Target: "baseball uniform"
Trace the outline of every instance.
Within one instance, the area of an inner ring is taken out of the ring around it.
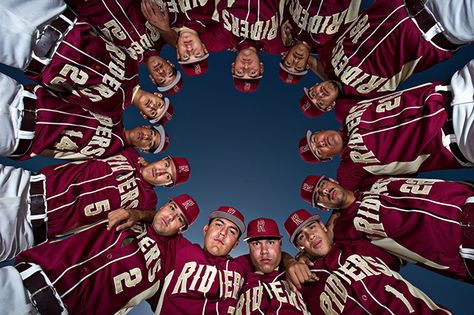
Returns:
[[[207,49],[212,52],[227,50],[239,50],[247,48],[251,46],[258,50],[274,54],[278,54],[286,50],[282,44],[280,35],[281,11],[284,1],[274,0],[270,1],[254,0],[248,1],[238,0],[236,1],[220,1],[217,6],[219,22],[214,23],[208,27],[205,33],[201,35],[201,39],[204,43]]]
[[[62,240],[45,243],[35,248],[22,252],[16,259],[16,268],[22,271],[21,277],[26,279],[23,283],[18,276],[18,272],[12,266],[0,268],[0,273],[3,279],[0,291],[0,300],[10,293],[4,288],[12,288],[16,295],[21,297],[23,291],[27,297],[28,276],[32,276],[32,271],[40,269],[39,273],[41,281],[35,280],[37,284],[49,282],[49,288],[53,287],[57,295],[57,300],[61,301],[70,314],[106,314],[125,313],[143,300],[159,292],[162,287],[164,276],[164,265],[173,240],[159,235],[154,231],[152,225],[136,225],[132,228],[119,233],[107,230],[105,222]],[[40,309],[53,301],[37,295],[33,298]],[[33,310],[30,296],[23,303],[23,307]],[[20,308],[21,304],[8,303],[12,307]],[[32,289],[28,288],[29,293],[33,294]],[[30,264],[34,264],[32,268],[28,268]]]
[[[474,193],[474,188],[469,185],[453,182],[425,179],[404,179],[391,178],[379,180],[373,184],[370,190],[355,193],[356,201],[347,208],[342,210],[334,229],[334,236],[336,240],[359,238],[367,238],[374,244],[403,259],[455,279],[468,282],[474,283],[474,270],[469,269],[460,253],[469,251],[469,247],[474,246],[474,239],[467,236],[474,233],[474,228],[469,226],[467,219],[474,215],[474,207],[471,200]]]
[[[23,160],[39,155],[44,155],[62,159],[81,159],[110,156],[119,153],[126,145],[126,141],[121,116],[110,117],[95,113],[56,95],[40,86],[31,85],[25,88],[12,79],[0,73],[0,83],[3,89],[2,97],[7,100],[2,104],[6,107],[0,115],[3,136],[0,154]],[[31,116],[31,131],[20,129]],[[26,119],[24,115],[30,115]]]
[[[182,236],[177,246],[175,257],[169,256],[171,270],[166,270],[167,274],[160,299],[155,313],[160,314],[233,314],[238,301],[239,293],[245,279],[245,274],[251,270],[251,263],[246,257],[241,257],[234,259],[230,257],[219,257],[211,255],[197,244],[192,244]]]
[[[305,42],[310,46],[315,48],[326,43],[330,38],[338,33],[340,28],[346,24],[350,23],[357,18],[359,12],[360,0],[328,1],[321,0],[317,1],[309,0],[286,0],[282,21],[288,21],[292,29],[291,34],[293,38]]]
[[[128,148],[117,155],[103,159],[95,159],[79,162],[74,162],[46,167],[40,170],[40,175],[44,180],[39,182],[43,188],[39,194],[42,199],[34,202],[32,198],[33,178],[19,190],[17,188],[15,198],[19,198],[18,207],[9,207],[17,210],[19,218],[25,218],[22,226],[29,227],[26,246],[17,246],[13,244],[5,248],[12,248],[12,254],[2,258],[2,260],[13,258],[20,251],[42,242],[46,239],[51,239],[85,225],[97,222],[107,217],[107,211],[119,208],[133,208],[151,210],[156,208],[157,197],[153,186],[144,180],[140,173],[139,155],[134,148]],[[16,176],[5,174],[7,180],[4,188],[7,192],[16,188],[10,186],[16,185]],[[16,225],[14,224],[2,230],[2,237],[23,231],[16,231]],[[8,166],[4,169],[12,170],[26,178],[29,173]],[[32,211],[41,206],[43,211],[32,217]],[[42,233],[31,242],[31,234]],[[33,220],[40,220],[36,224]],[[9,215],[8,211],[3,215]],[[3,199],[6,203],[8,199]],[[39,206],[36,202],[41,202]]]
[[[185,26],[194,29],[200,33],[206,29],[204,28],[214,20],[213,17],[217,20],[216,11],[216,0],[204,0],[198,1],[184,0],[168,0],[166,3],[169,14],[169,19],[170,25],[174,27]]]
[[[441,93],[434,90],[438,87],[436,83],[427,83],[416,87],[358,103],[350,109],[349,113],[345,120],[344,131],[344,146],[340,154],[341,160],[337,175],[337,179],[344,188],[352,190],[362,187],[362,181],[373,176],[414,174],[420,171],[426,171],[440,169],[459,168],[472,165],[469,161],[463,162],[464,157],[453,154],[453,139],[447,130],[450,124],[446,107],[450,104]]]
[[[401,261],[366,241],[357,240],[348,242],[336,242],[326,256],[315,262],[311,270],[320,279],[303,286],[302,295],[308,306],[309,311],[313,314],[440,314],[452,314],[448,310],[435,304],[428,296],[405,280],[398,272]]]
[[[293,292],[285,279],[285,271],[277,270],[271,273],[267,274],[256,272],[247,273],[245,282],[242,288],[235,314],[243,314],[248,315],[253,314],[284,315],[301,314],[310,315],[305,303],[300,292]]]
[[[80,19],[86,21],[99,28],[103,36],[118,46],[125,48],[132,58],[136,59],[142,64],[148,56],[158,54],[166,43],[162,38],[157,28],[148,22],[141,12],[141,1],[121,0],[95,0],[89,1],[67,0],[66,3],[72,6]]]
[[[416,19],[411,19],[407,10],[409,6],[404,4],[403,0],[377,0],[348,27],[344,29],[342,35],[333,38],[319,49],[320,61],[329,78],[343,83],[344,93],[350,95],[373,97],[396,90],[397,86],[414,73],[419,72],[453,56],[453,50],[444,49],[426,40],[416,23]],[[431,20],[426,18],[425,22],[435,24],[436,20],[431,16]],[[441,42],[447,41],[442,33],[436,39],[442,38]],[[452,18],[457,15],[453,12]],[[416,3],[419,1],[410,1]]]

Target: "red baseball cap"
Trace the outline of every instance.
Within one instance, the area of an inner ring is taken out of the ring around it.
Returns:
[[[312,205],[312,207],[316,207],[315,199],[317,198],[318,189],[317,189],[319,184],[322,180],[326,178],[327,177],[323,175],[319,176],[309,175],[304,180],[301,186],[300,193],[301,198],[308,203]]]
[[[193,61],[178,61],[180,64],[184,72],[189,76],[199,76],[207,72],[208,70],[208,61],[209,53],[206,53],[206,54],[196,60],[196,59],[191,60]]]
[[[285,229],[287,232],[291,243],[296,246],[294,241],[297,235],[306,224],[313,221],[319,221],[320,217],[318,214],[312,215],[305,209],[299,209],[291,214],[287,219],[284,224]]]
[[[162,125],[154,125],[153,127],[160,135],[160,142],[156,148],[151,152],[149,153],[153,153],[155,154],[160,152],[164,152],[168,147],[170,142],[169,137],[168,137],[164,128]]]
[[[309,96],[308,92],[309,90],[308,88],[304,88],[305,93],[301,99],[300,98],[299,104],[300,108],[305,115],[310,118],[314,118],[319,116],[323,114],[324,112],[313,102]]]
[[[158,123],[162,125],[163,125],[170,121],[174,112],[174,110],[171,104],[169,99],[165,97],[164,99],[165,105],[165,109],[163,113],[159,116],[149,120],[150,123],[153,124]]]
[[[191,169],[190,165],[187,159],[183,157],[173,157],[169,156],[169,158],[173,161],[176,171],[176,178],[174,182],[168,185],[165,186],[168,187],[173,187],[177,185],[181,184],[189,180]]]
[[[212,211],[209,215],[210,218],[224,218],[234,223],[239,229],[241,233],[245,233],[244,215],[236,209],[232,207],[226,206],[221,206],[216,210]]]
[[[163,92],[168,94],[169,95],[175,94],[176,93],[180,91],[183,85],[183,82],[181,73],[177,70],[176,75],[176,76],[174,80],[169,84],[165,86],[157,86],[157,90],[160,92]]]
[[[175,197],[171,197],[170,200],[174,201],[179,207],[180,209],[183,213],[186,219],[187,226],[189,226],[193,224],[197,218],[200,212],[199,206],[198,205],[196,201],[192,197],[187,194],[182,194]]]
[[[299,143],[298,150],[299,153],[302,159],[306,162],[314,163],[321,162],[321,161],[314,153],[311,149],[311,147],[309,144],[312,133],[310,130],[308,130],[306,136],[301,139]]]
[[[307,74],[308,70],[305,70],[300,72],[296,72],[288,70],[283,64],[284,63],[280,62],[279,76],[282,81],[288,84],[297,84],[302,80],[303,76]]]
[[[277,238],[281,239],[282,237],[279,231],[278,225],[273,219],[267,218],[258,218],[250,221],[247,227],[247,235],[244,241],[247,241],[256,238]]]

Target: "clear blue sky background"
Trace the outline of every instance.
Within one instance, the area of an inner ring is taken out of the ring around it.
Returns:
[[[339,127],[332,113],[316,119],[307,119],[298,108],[298,101],[302,95],[304,86],[309,87],[319,79],[310,72],[299,85],[286,85],[278,79],[278,68],[279,56],[264,55],[260,56],[265,65],[265,73],[257,92],[250,94],[239,93],[233,87],[230,68],[236,53],[222,52],[211,55],[209,59],[209,72],[201,77],[185,77],[183,90],[170,98],[175,109],[173,120],[166,127],[171,139],[171,144],[166,154],[187,157],[192,165],[192,175],[189,182],[173,189],[156,188],[160,206],[170,197],[181,193],[188,193],[195,197],[201,208],[201,216],[185,235],[192,241],[202,244],[203,237],[202,228],[208,221],[208,213],[221,205],[232,205],[245,214],[247,222],[258,217],[271,217],[277,221],[284,236],[284,250],[294,254],[295,250],[289,243],[283,228],[283,222],[292,211],[302,208],[311,209],[299,198],[299,187],[305,176],[311,174],[324,174],[335,177],[339,159],[317,165],[308,164],[302,161],[297,152],[297,143],[308,129],[335,129]],[[474,287],[446,278],[410,264],[401,270],[403,276],[430,296],[435,302],[447,306],[457,314],[472,314]],[[448,80],[453,73],[474,57],[474,46],[469,46],[461,50],[450,60],[412,77],[402,87],[409,87],[426,82],[438,80]],[[458,180],[473,180],[474,168],[461,170],[423,173],[419,177]],[[62,162],[40,157],[20,163],[0,157],[0,163],[25,168],[34,172],[49,164]],[[125,111],[125,126],[130,128],[146,123],[133,107]],[[147,76],[146,69],[142,68],[139,73],[143,89],[154,91]],[[130,314],[151,314],[147,305],[140,305]],[[9,73],[24,83],[21,73],[0,66],[0,71]],[[247,253],[247,245],[241,244],[232,254],[236,256]],[[163,55],[172,61],[176,61],[173,49],[165,48]],[[145,159],[154,160],[162,156],[147,155]]]

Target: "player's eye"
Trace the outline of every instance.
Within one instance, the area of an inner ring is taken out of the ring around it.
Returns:
[[[184,222],[184,218],[181,214],[178,218],[178,219],[180,223],[184,223],[185,221]]]
[[[273,245],[274,243],[274,241],[273,240],[269,240],[268,243],[269,245]]]

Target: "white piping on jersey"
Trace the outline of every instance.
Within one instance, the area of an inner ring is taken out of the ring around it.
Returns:
[[[115,1],[116,5],[117,5],[124,16],[130,24],[130,25],[134,30],[139,37],[140,37],[145,34],[140,34],[140,33],[135,26],[135,24],[129,19],[128,15],[125,11],[121,5],[118,1]],[[118,22],[122,28],[122,31],[124,31],[130,39],[132,41],[134,41],[132,37],[126,30],[126,29],[113,14],[113,13],[107,6],[106,1],[102,0],[103,5],[105,6],[110,13],[112,17],[116,20],[117,24]]]
[[[73,286],[68,290],[61,295],[61,298],[63,298],[78,286],[85,280],[101,270],[112,264],[116,262],[130,257],[133,256],[141,251],[141,249],[137,247],[136,251],[126,256],[123,256],[116,259],[112,260],[98,268],[93,271],[82,278]]]
[[[93,191],[89,191],[79,195],[71,202],[58,207],[47,211],[48,214],[55,212],[65,207],[69,206],[73,204],[80,198],[87,195],[93,194],[97,192],[111,188],[118,190],[118,187],[116,186],[106,186],[99,189]]]
[[[154,309],[155,314],[161,314],[161,310],[163,305],[163,301],[165,297],[165,293],[166,293],[173,277],[175,270],[173,269],[165,278],[163,282],[163,285],[161,293],[155,311]]]
[[[398,161],[394,161],[387,164],[379,164],[367,166],[364,166],[363,169],[370,173],[374,175],[388,175],[392,176],[398,174],[411,174],[417,172],[421,164],[425,162],[430,156],[430,154],[419,155],[415,160],[403,162]]]
[[[376,100],[382,99],[389,98],[393,97],[395,95],[405,93],[405,92],[420,88],[426,86],[433,84],[430,82],[422,84],[416,86],[405,89],[402,91],[396,91],[376,97],[369,99],[363,100],[357,103],[359,104],[363,104],[372,102]],[[425,100],[430,96],[432,95],[430,94]]]
[[[89,119],[94,120],[98,120],[94,117],[88,116],[79,114],[71,113],[63,111],[47,108],[40,108],[36,110],[39,111],[43,111],[52,112],[60,114],[63,114],[67,116],[72,116]],[[115,126],[121,123],[121,120],[117,122],[112,125]],[[91,113],[93,113],[93,112],[86,109],[83,109]],[[45,122],[37,122],[37,124],[42,123],[42,124]]]
[[[55,195],[53,195],[49,197],[47,197],[47,200],[50,200],[56,197],[58,197],[68,192],[70,188],[87,183],[89,183],[97,180],[101,180],[113,175],[114,174],[111,170],[111,172],[103,176],[87,180],[84,181],[71,184],[66,190],[62,192]],[[66,163],[61,166],[66,166],[70,164],[71,163]],[[88,161],[77,161],[81,163]]]
[[[324,2],[324,0],[320,1],[320,4],[317,11],[316,15],[319,16],[320,14],[320,12]],[[308,4],[306,11],[309,12],[309,8],[310,8],[313,1],[311,0]],[[317,41],[313,36],[313,33],[309,32],[310,36],[313,40],[313,41],[317,42]],[[298,33],[298,35],[302,33],[303,31],[302,27]],[[318,35],[319,34],[314,34],[314,35]],[[331,5],[330,3],[329,5]]]
[[[407,110],[414,109],[422,108],[424,106],[412,106],[404,108],[400,111],[401,112],[392,115],[384,116],[380,118],[373,120],[370,121],[364,120],[361,119],[360,122],[371,124],[369,123],[375,123],[383,120],[392,118],[398,116],[403,113],[403,112]]]
[[[420,197],[408,196],[396,196],[382,195],[391,199],[401,200],[399,199],[409,199],[420,200],[426,202],[435,204],[443,206],[450,207],[454,208],[460,211],[462,211],[462,209],[458,206],[451,204],[441,202]]]
[[[70,123],[66,123],[56,122],[58,123],[50,122],[38,122],[37,125],[56,125],[67,126],[80,127],[85,129],[96,130],[96,128],[85,125],[75,124]],[[112,132],[111,134],[115,137],[121,142],[122,146],[124,146],[124,142],[122,138],[117,135],[116,133]]]
[[[428,212],[424,210],[418,209],[403,209],[398,207],[384,206],[383,205],[384,208],[401,212],[410,213],[414,212],[415,213],[420,213],[429,216],[438,220],[457,225],[461,225],[459,222],[451,219],[444,218],[438,215]]]
[[[418,122],[420,120],[434,116],[438,115],[441,111],[442,112],[446,110],[443,108],[442,108],[437,111],[433,113],[419,117],[416,118],[410,121],[406,122],[393,126],[385,128],[380,130],[376,130],[368,133],[363,134],[362,137],[364,137],[368,135],[379,133],[381,133],[389,130],[396,129],[403,126]]]
[[[383,37],[380,40],[372,49],[360,62],[358,66],[359,68],[365,60],[378,48],[390,34],[398,28],[398,26],[410,18],[408,16],[400,21]],[[364,42],[369,39],[369,37],[373,35],[373,33],[369,35]]]
[[[63,271],[52,283],[53,285],[63,277],[68,271],[89,261],[94,259],[115,246],[118,242],[123,232],[120,232],[119,236],[118,234],[115,241],[107,247],[101,251],[85,260],[70,266]],[[105,220],[102,221],[105,223]]]
[[[380,306],[385,309],[390,313],[390,314],[395,315],[395,313],[377,299],[368,289],[363,279],[362,279],[357,282],[361,283],[367,293],[372,299],[374,301]],[[385,265],[386,264],[383,264],[387,267],[389,267]]]

